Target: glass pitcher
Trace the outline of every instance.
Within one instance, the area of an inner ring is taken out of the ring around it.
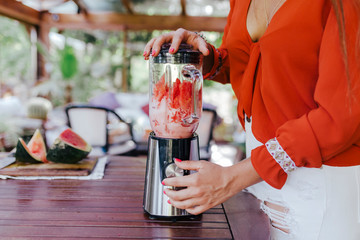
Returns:
[[[201,53],[192,49],[190,45],[181,44],[177,53],[173,54],[168,53],[170,44],[164,44],[158,56],[154,57],[150,57],[150,84],[149,115],[151,127],[157,137],[166,138],[190,138],[197,129],[202,110],[202,84],[203,80],[202,73],[202,63],[203,57]]]

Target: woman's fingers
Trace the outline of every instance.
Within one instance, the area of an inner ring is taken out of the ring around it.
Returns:
[[[158,55],[161,49],[161,47],[164,43],[171,42],[172,38],[171,34],[164,34],[157,38],[153,44],[152,48],[151,55],[155,57],[156,56]]]
[[[150,55],[155,57],[160,53],[161,47],[164,43],[172,43],[168,51],[172,54],[177,52],[181,43],[183,42],[193,46],[194,49],[197,49],[205,56],[209,55],[210,51],[207,42],[201,37],[197,34],[193,32],[180,28],[179,29],[152,39],[145,46],[143,55],[147,60]]]
[[[210,50],[209,50],[207,42],[205,40],[201,39],[200,41],[199,39],[199,44],[198,48],[199,50],[204,56],[208,56],[210,54]]]
[[[187,209],[192,208],[200,204],[200,201],[196,198],[192,198],[190,199],[189,199],[181,201],[177,201],[173,199],[171,199],[169,200],[170,204],[177,208],[182,209]]]
[[[167,186],[184,187],[193,186],[197,186],[199,185],[201,180],[203,180],[204,176],[200,177],[198,173],[194,173],[189,175],[178,177],[167,178],[162,181],[163,184]],[[207,161],[202,160],[198,161],[182,161],[179,159],[175,159],[175,164],[180,168],[186,170],[190,170],[199,172],[200,170],[204,168],[209,167],[211,168],[212,164]]]
[[[180,28],[173,32],[173,36],[171,44],[169,51],[171,53],[176,53],[178,51],[179,47],[182,42],[186,42],[186,32],[188,32],[184,29]]]
[[[197,177],[196,174],[192,174],[188,175],[179,177],[175,177],[167,178],[162,181],[162,184],[166,186],[181,187],[185,187],[189,186],[193,184],[197,181]]]
[[[156,40],[156,38],[154,38],[150,40],[146,45],[144,49],[143,56],[146,58],[144,59],[148,59],[149,55],[150,57],[151,52],[150,52],[154,43]]]
[[[229,188],[230,187],[229,182],[231,182],[233,178],[228,174],[229,168],[225,168],[207,161],[180,161],[175,158],[175,162],[178,167],[188,170],[194,170],[198,172],[188,175],[179,177],[167,178],[163,180],[164,185],[168,186],[185,187],[185,189],[177,190],[165,189],[165,193],[169,198],[171,204],[178,208],[187,209],[193,214],[198,214],[224,201],[232,194]]]
[[[164,194],[165,194],[170,198],[173,200],[179,201],[183,201],[188,199],[191,198],[195,198],[203,196],[199,190],[200,189],[187,188],[185,188],[180,190],[166,189],[164,190]]]
[[[196,49],[197,49],[205,56],[209,55],[210,52],[208,48],[208,45],[204,38],[199,35],[198,33],[192,32],[188,31],[190,32],[187,32],[187,43],[193,46],[195,50]]]
[[[187,170],[193,170],[197,171],[203,167],[203,165],[209,163],[206,161],[202,160],[198,161],[194,161],[188,160],[183,161],[179,159],[176,159],[175,162],[176,165],[181,168]]]
[[[174,199],[170,199],[169,202],[169,203],[175,207],[180,209],[184,209],[191,214],[196,215],[197,215],[211,208],[213,206],[204,202],[202,198],[190,198],[182,201],[178,201]]]
[[[165,34],[158,37],[151,39],[146,45],[144,49],[143,55],[147,60],[150,55],[154,56],[157,56],[163,44],[169,41],[171,41],[171,37],[166,34]]]
[[[162,181],[163,184],[167,186],[184,187],[193,186],[198,184],[199,180],[199,174],[195,173],[189,175],[178,177],[167,178]],[[178,167],[185,170],[189,170],[198,171],[205,166],[209,162],[203,160],[199,161],[182,161],[178,159],[174,161]]]
[[[199,205],[189,208],[184,209],[191,214],[196,215],[200,214],[211,208],[211,206],[207,205]]]

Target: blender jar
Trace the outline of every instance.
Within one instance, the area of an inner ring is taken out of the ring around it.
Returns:
[[[152,129],[157,137],[164,138],[187,138],[192,137],[198,126],[202,110],[202,83],[203,79],[202,74],[202,54],[198,51],[193,50],[190,45],[181,44],[177,53],[173,54],[168,53],[170,44],[164,44],[158,56],[150,58],[150,91],[149,116]]]

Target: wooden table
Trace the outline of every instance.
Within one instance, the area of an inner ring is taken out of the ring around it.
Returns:
[[[175,222],[160,220],[150,220],[142,209],[143,192],[146,158],[142,157],[111,157],[105,172],[105,179],[97,180],[0,180],[0,239],[96,239],[240,239],[261,240],[268,239],[269,233],[268,219],[259,209],[257,200],[249,194],[241,193],[224,203],[205,212],[197,220],[179,221]]]

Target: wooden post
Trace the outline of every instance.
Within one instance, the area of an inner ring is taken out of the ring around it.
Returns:
[[[37,33],[36,28],[35,26],[24,23],[26,29],[29,36],[30,41],[31,45],[30,50],[30,67],[31,71],[30,75],[30,79],[28,79],[28,82],[34,83],[36,82],[38,78],[37,77],[38,57],[38,53],[36,44],[37,42]]]
[[[127,45],[128,31],[125,29],[123,32],[124,36],[123,43],[123,58],[122,75],[122,90],[123,92],[127,92],[128,90],[128,84],[127,80],[128,76],[128,67],[129,63],[127,53]]]
[[[134,11],[130,1],[128,0],[122,0],[122,3],[123,5],[126,9],[128,14],[129,14],[133,15],[134,13]]]
[[[186,0],[180,0],[181,8],[181,16],[186,16],[187,15],[186,10]]]
[[[50,29],[49,25],[41,24],[36,28],[37,32],[38,41],[42,44],[45,49],[45,50],[49,50],[50,45],[50,41],[49,36]],[[37,75],[38,79],[47,79],[49,78],[49,74],[46,70],[45,65],[46,65],[46,61],[45,57],[40,54],[38,50],[37,58],[38,62],[37,69]]]

